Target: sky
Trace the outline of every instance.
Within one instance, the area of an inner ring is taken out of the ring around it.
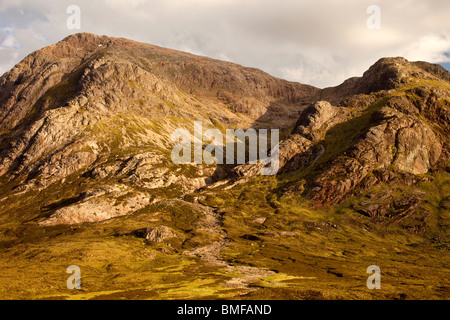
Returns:
[[[237,63],[245,66],[258,68],[277,77],[320,87],[336,86],[351,76],[359,76],[380,58],[402,56],[412,61],[420,60],[441,64],[450,71],[450,0],[417,1],[413,0],[369,0],[187,0],[4,0],[0,0],[0,76],[33,51],[54,43],[73,33],[86,32],[116,37],[122,37]],[[79,20],[75,19],[74,11],[66,12],[72,4],[80,8]],[[73,21],[79,21],[79,29],[71,29],[78,26]]]

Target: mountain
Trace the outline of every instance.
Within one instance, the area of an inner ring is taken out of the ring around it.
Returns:
[[[449,294],[446,267],[450,200],[449,171],[450,73],[438,65],[399,58],[381,58],[360,77],[351,78],[338,86],[324,89],[279,79],[256,69],[129,40],[83,33],[72,35],[58,43],[32,53],[0,78],[0,199],[1,297],[34,298],[205,298],[360,299],[442,298]],[[260,176],[263,164],[174,164],[171,158],[173,131],[181,128],[193,133],[195,121],[201,121],[204,129],[280,129],[279,172],[272,176]],[[384,291],[373,292],[365,287],[367,266],[377,264],[383,272]],[[65,267],[79,265],[83,273],[82,290],[67,290]]]

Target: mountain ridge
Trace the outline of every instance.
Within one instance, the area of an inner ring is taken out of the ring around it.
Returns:
[[[402,57],[380,59],[360,77],[351,78],[336,87],[320,89],[275,78],[259,70],[129,40],[89,34],[76,34],[30,55],[0,79],[6,90],[0,95],[1,108],[0,119],[3,130],[13,130],[2,135],[0,169],[2,175],[8,172],[22,193],[35,187],[39,190],[80,170],[103,172],[102,164],[124,152],[121,160],[106,168],[115,172],[139,155],[126,150],[136,148],[157,159],[163,159],[170,148],[169,136],[180,124],[187,129],[190,121],[204,121],[212,127],[279,128],[285,132],[281,146],[281,172],[286,173],[315,168],[318,163],[328,169],[315,177],[308,177],[308,197],[323,205],[339,203],[344,195],[356,188],[371,170],[384,169],[392,165],[409,174],[424,174],[437,162],[442,152],[448,161],[445,135],[449,118],[447,105],[449,73],[443,69],[424,62],[411,63]],[[155,188],[180,184],[184,190],[194,190],[229,177],[241,184],[259,173],[262,165],[223,166],[202,168],[190,178],[171,174],[167,178],[167,158],[164,167],[149,176],[145,171],[134,177],[136,183],[145,189],[152,183],[146,181],[156,174]],[[361,118],[365,119],[364,125],[350,135],[352,141],[341,141],[341,150],[336,150],[331,157],[327,149],[336,147],[327,144],[327,134],[341,125]],[[380,128],[391,124],[394,119],[418,129],[396,129],[388,136],[385,129],[376,133],[374,124],[379,123]],[[351,166],[355,177],[337,181],[335,171],[348,171]],[[440,132],[415,116],[422,115],[440,125]],[[437,100],[442,101],[434,111],[442,116],[435,118],[427,109]],[[374,159],[368,160],[367,148],[372,144]],[[33,78],[27,75],[27,67],[41,75]],[[402,153],[388,154],[385,149],[403,149]],[[410,139],[415,135],[422,135],[422,143]],[[430,93],[428,84],[440,83]],[[325,188],[324,173],[332,184]],[[398,136],[401,130],[411,130],[409,134]],[[372,143],[367,134],[378,135]],[[350,159],[356,159],[357,163],[349,163]]]
[[[109,296],[114,289],[128,298],[134,294],[129,279],[148,298],[157,290],[157,297],[180,298],[180,293],[165,282],[167,276],[187,293],[203,292],[199,287],[208,288],[210,295],[199,293],[195,297],[246,297],[333,298],[396,298],[396,287],[391,285],[381,297],[358,288],[359,270],[377,255],[384,267],[401,270],[431,284],[433,298],[445,296],[440,283],[446,268],[436,262],[448,248],[450,97],[450,73],[439,67],[425,62],[410,62],[401,57],[380,59],[361,76],[352,78],[335,87],[321,89],[277,78],[256,69],[124,39],[88,34],[76,34],[31,54],[0,78],[0,245],[5,256],[2,273],[16,278],[10,285],[0,281],[0,293],[12,286],[18,296],[33,296],[32,292],[18,292],[24,281],[16,277],[17,266],[24,265],[42,275],[32,263],[45,266],[55,290],[32,283],[37,293],[45,297],[57,295],[61,288],[55,266],[68,262],[85,267],[93,278],[98,277],[106,283],[112,269],[119,279],[103,288],[98,283],[88,282],[87,286],[95,297]],[[215,165],[176,165],[171,160],[172,132],[180,127],[192,133],[194,121],[201,121],[204,129],[280,129],[279,172],[273,176],[259,176],[264,164]],[[400,286],[410,298],[427,296],[427,287],[417,289],[409,278]],[[422,265],[410,265],[410,257],[432,269],[434,274],[425,273]],[[139,275],[143,272],[145,280],[157,282],[156,288],[144,286]],[[394,284],[397,275],[391,271],[385,276]],[[208,280],[197,284],[199,273]]]

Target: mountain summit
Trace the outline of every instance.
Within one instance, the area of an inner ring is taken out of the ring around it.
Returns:
[[[319,91],[314,87],[277,79],[259,70],[242,67],[238,65],[127,40],[96,36],[91,34],[75,34],[58,43],[31,54],[1,78],[0,110],[0,124],[2,128],[2,153],[0,163],[0,174],[13,173],[26,177],[26,185],[46,186],[80,169],[116,156],[120,153],[123,161],[134,154],[128,152],[133,148],[151,149],[155,154],[160,149],[168,150],[170,146],[164,142],[175,128],[189,126],[188,121],[200,120],[212,127],[217,126],[247,128],[265,123],[278,128],[287,128],[293,124],[304,106],[313,100],[312,96]]]
[[[396,298],[398,287],[409,297],[440,297],[446,294],[441,284],[446,269],[437,262],[448,247],[450,100],[450,73],[439,66],[424,62],[410,62],[401,57],[380,59],[360,77],[351,78],[338,86],[324,89],[276,78],[260,70],[129,40],[83,33],[71,35],[58,43],[32,53],[0,78],[0,241],[2,252],[1,273],[16,280],[9,283],[0,280],[0,296],[12,291],[18,297],[66,297],[58,272],[62,265],[79,265],[92,278],[101,279],[102,284],[87,281],[88,296],[105,297],[185,298],[183,292],[193,298],[265,297],[284,298],[366,298],[375,296],[361,288],[360,277],[376,257],[392,284],[403,271],[409,278],[397,286],[388,287],[380,298]],[[204,129],[280,129],[278,175],[261,177],[262,164],[218,165],[214,164],[176,165],[171,161],[172,133],[179,128],[192,132],[195,121],[201,121]],[[33,277],[39,278],[44,269],[49,285],[33,283]],[[429,285],[417,288],[410,279],[420,279]],[[29,278],[20,278],[18,272],[24,267]],[[18,290],[31,284],[32,291]]]

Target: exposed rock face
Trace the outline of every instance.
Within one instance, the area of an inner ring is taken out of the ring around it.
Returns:
[[[115,185],[116,186],[106,187],[102,189],[93,191],[85,195],[77,202],[71,205],[65,206],[57,210],[47,219],[41,222],[40,225],[45,226],[49,226],[61,224],[75,224],[85,222],[96,222],[122,216],[138,210],[149,204],[149,195],[141,192],[137,193],[130,188],[125,186]]]
[[[401,171],[417,175],[426,173],[430,167],[436,164],[441,154],[442,145],[433,130],[422,121],[414,117],[408,116],[386,106],[373,114],[373,126],[367,129],[352,146],[343,152],[342,156],[335,158],[326,168],[313,179],[310,197],[319,203],[324,204],[337,203],[342,199],[353,189],[371,172],[378,169],[386,169],[393,166]]]
[[[142,238],[150,242],[163,242],[164,240],[177,237],[176,233],[170,228],[166,226],[161,226],[157,227],[152,227],[140,229],[134,231],[129,234],[131,235]]]
[[[337,96],[331,96],[329,101],[339,101],[339,106],[335,107],[325,101],[312,105],[303,112],[293,131],[294,134],[301,134],[315,142],[306,152],[295,155],[290,162],[281,171],[288,172],[313,166],[316,161],[326,156],[332,148],[335,155],[321,164],[318,172],[311,177],[307,193],[310,199],[319,206],[338,203],[349,196],[358,188],[369,188],[381,182],[389,183],[395,180],[371,174],[381,170],[395,170],[396,182],[401,175],[405,185],[419,181],[414,176],[426,173],[442,159],[441,163],[448,161],[449,100],[450,88],[447,77],[439,68],[430,73],[403,59],[396,58],[381,60],[366,72],[348,92],[358,92],[358,94],[345,98],[340,91]],[[357,135],[348,134],[352,129],[360,131]],[[349,139],[340,140],[335,136],[341,134]],[[325,89],[326,94],[331,94],[330,90]],[[336,144],[342,144],[336,151]],[[441,79],[435,76],[443,75]],[[333,139],[338,142],[332,144]]]
[[[175,166],[170,159],[170,151],[175,144],[170,135],[175,129],[184,128],[193,131],[193,121],[202,121],[204,130],[211,128],[275,128],[286,130],[293,128],[289,135],[279,143],[279,172],[282,176],[297,172],[307,172],[302,188],[290,188],[289,192],[306,195],[316,207],[336,204],[362,189],[367,189],[382,183],[401,183],[413,186],[431,168],[446,168],[449,157],[450,85],[448,72],[437,66],[423,62],[412,63],[403,58],[384,58],[375,63],[361,78],[350,78],[338,87],[321,89],[275,78],[259,70],[132,41],[88,34],[76,34],[56,44],[33,53],[0,78],[0,175],[12,193],[42,191],[61,181],[75,181],[81,189],[102,190],[101,195],[82,196],[74,203],[55,209],[41,225],[68,224],[99,221],[132,213],[161,198],[176,198],[216,182],[215,186],[228,183],[219,179],[231,179],[230,189],[235,183],[242,183],[261,173],[262,164],[247,164],[236,166]],[[369,205],[363,211],[370,216],[386,215],[389,208]]]
[[[316,88],[275,78],[259,70],[132,41],[89,34],[75,34],[56,44],[33,53],[0,78],[0,175],[16,182],[15,191],[41,190],[74,174],[94,180],[101,184],[106,180],[113,185],[118,182],[132,188],[149,191],[170,188],[190,192],[206,185],[214,171],[214,167],[174,168],[169,155],[174,143],[169,137],[176,128],[194,129],[190,126],[194,120],[203,121],[205,129],[237,126],[244,128],[263,122],[277,128],[291,126],[300,112],[317,92]],[[82,202],[69,208],[59,209],[47,224],[95,221],[123,214],[130,210],[109,205],[109,200],[96,201],[96,203]],[[88,206],[96,207],[99,211],[95,214]]]
[[[390,192],[382,194],[372,193],[367,195],[366,199],[355,205],[354,208],[361,213],[380,222],[388,222],[388,224],[395,224],[402,220],[412,216],[423,216],[418,219],[422,225],[416,226],[409,230],[412,233],[419,234],[424,232],[427,221],[430,214],[423,209],[418,207],[423,203],[423,198],[425,193],[415,189],[411,194],[406,194],[399,198],[394,198]]]
[[[292,134],[299,134],[312,141],[316,141],[323,137],[324,133],[330,128],[336,124],[344,121],[346,112],[344,108],[333,107],[328,101],[318,101],[304,110],[296,124]]]

